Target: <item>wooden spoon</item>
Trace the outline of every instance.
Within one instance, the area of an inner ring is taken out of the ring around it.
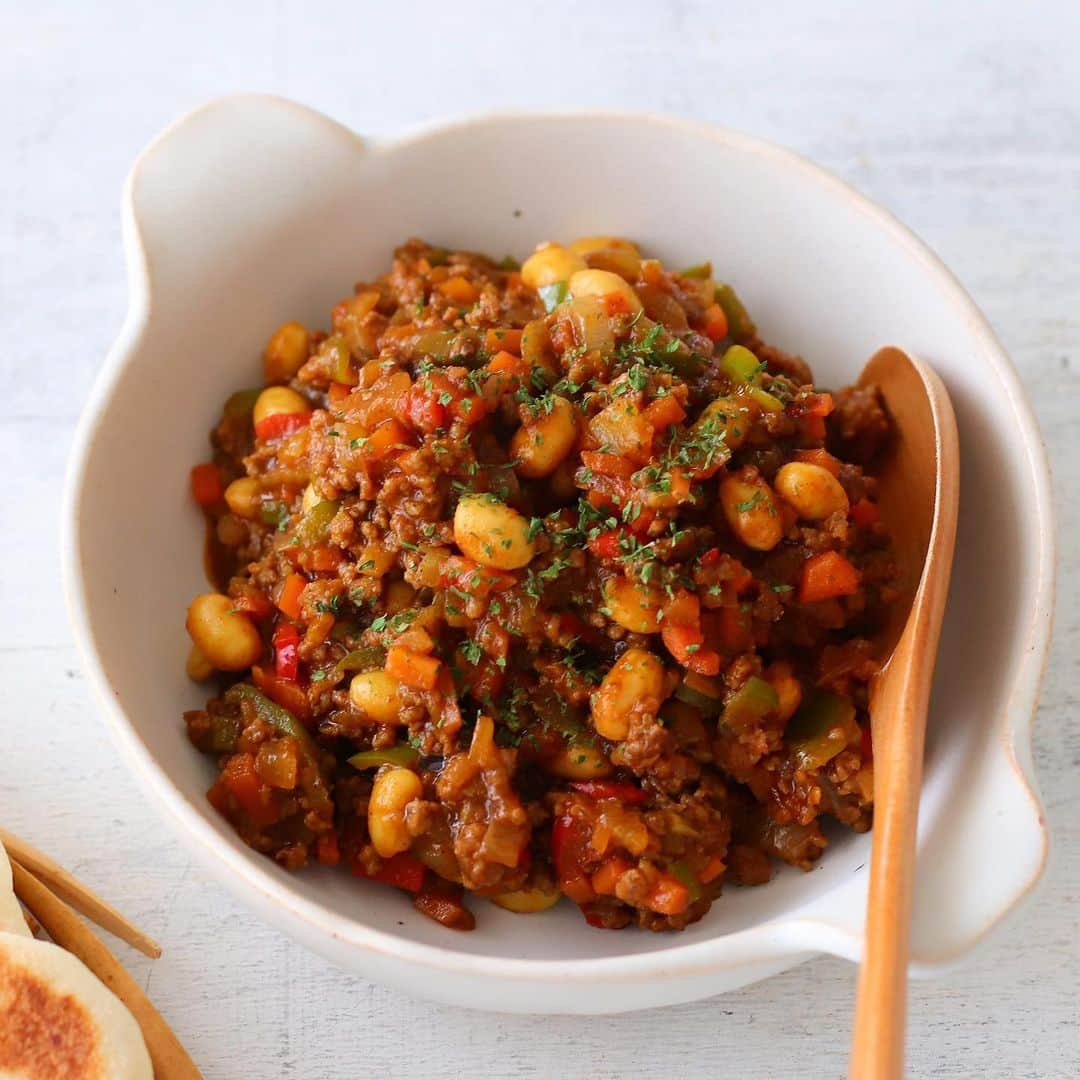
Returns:
[[[898,1080],[903,1072],[909,938],[916,832],[928,701],[952,563],[957,519],[959,462],[956,422],[944,384],[928,366],[896,347],[885,347],[872,356],[860,378],[860,385],[877,385],[897,429],[892,450],[879,472],[879,507],[891,534],[903,600],[894,605],[895,613],[882,635],[880,655],[889,657],[872,687],[870,707],[874,753],[875,805],[864,952],[858,984],[850,1074],[851,1080]]]

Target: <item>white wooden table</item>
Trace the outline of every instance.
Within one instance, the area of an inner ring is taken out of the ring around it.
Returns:
[[[126,305],[118,216],[121,182],[136,152],[169,121],[200,101],[238,89],[268,90],[313,104],[361,131],[388,134],[431,116],[515,105],[587,105],[665,110],[713,120],[773,138],[816,158],[895,211],[945,258],[987,312],[1026,380],[1054,460],[1062,534],[1076,538],[1080,525],[1080,41],[1076,3],[722,4],[716,2],[548,4],[301,3],[184,5],[40,3],[0,5],[0,358],[7,405],[0,408],[0,448],[5,490],[0,538],[1,684],[0,820],[45,848],[118,903],[166,945],[165,957],[152,965],[124,954],[209,1077],[629,1077],[634,1076],[841,1077],[848,1043],[853,970],[837,960],[817,961],[739,993],[693,1005],[608,1019],[502,1017],[431,1005],[344,975],[254,920],[188,860],[120,767],[79,669],[66,621],[58,571],[59,495],[72,426]],[[1048,880],[1037,901],[965,968],[942,982],[914,987],[909,1071],[919,1077],[1075,1077],[1080,1075],[1080,756],[1077,575],[1080,543],[1063,542],[1057,642],[1038,716],[1036,754],[1056,849]]]

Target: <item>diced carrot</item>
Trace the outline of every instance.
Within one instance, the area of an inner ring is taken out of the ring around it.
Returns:
[[[398,420],[391,418],[378,425],[369,437],[365,450],[366,455],[374,459],[380,459],[400,449],[411,446],[409,432]]]
[[[232,796],[247,816],[258,826],[265,826],[275,823],[278,815],[272,800],[271,788],[260,779],[255,769],[255,761],[253,755],[246,753],[235,755],[229,759],[222,774],[225,785]]]
[[[306,577],[295,572],[288,575],[283,585],[277,601],[278,608],[290,619],[299,620],[301,613],[300,596],[307,583]]]
[[[806,411],[807,415],[819,417],[823,418],[831,414],[834,408],[834,402],[831,394],[827,393],[816,393],[809,398],[806,405]]]
[[[712,854],[709,858],[701,872],[697,875],[699,879],[704,885],[716,879],[726,866],[723,861],[717,854]]]
[[[685,589],[678,589],[673,597],[664,606],[664,621],[677,625],[697,625],[700,619],[700,602],[697,595]]]
[[[834,476],[838,476],[841,468],[841,463],[834,455],[823,449],[796,450],[795,459],[800,462],[817,465],[829,471]]]
[[[488,370],[494,373],[502,373],[520,375],[528,375],[528,365],[521,357],[507,350],[500,350],[492,357],[487,366]]]
[[[583,451],[580,456],[583,467],[599,475],[617,478],[629,478],[635,470],[633,464],[625,459],[613,454],[590,451]]]
[[[670,425],[679,423],[687,416],[686,411],[673,395],[666,396],[654,399],[643,411],[643,415],[647,421],[659,433]]]
[[[296,682],[290,681],[257,665],[252,665],[252,676],[257,688],[278,705],[292,713],[302,721],[307,721],[310,715],[310,706],[305,689]]]
[[[809,558],[803,565],[800,584],[799,599],[804,602],[818,602],[852,594],[858,590],[861,578],[859,571],[840,553],[833,551],[827,551]]]
[[[740,605],[719,608],[719,630],[720,640],[725,651],[732,654],[744,651],[753,645],[752,629],[749,617],[742,609]]]
[[[864,497],[852,505],[850,511],[851,518],[859,527],[868,527],[880,521],[880,515],[877,505]]]
[[[387,653],[385,670],[404,685],[421,690],[434,690],[436,685],[441,662],[436,658],[411,651],[400,646],[392,646]]]
[[[480,292],[475,285],[462,276],[458,275],[449,278],[436,286],[439,292],[452,304],[463,306],[471,305],[479,298]]]
[[[719,341],[728,335],[728,320],[722,308],[719,304],[714,303],[705,310],[702,321],[702,331],[714,342]]]
[[[336,866],[340,861],[340,852],[336,832],[331,831],[319,835],[316,841],[316,859],[321,865]]]
[[[223,498],[224,490],[219,472],[214,464],[206,463],[194,466],[190,473],[191,488],[194,498],[199,505],[205,508],[215,505]]]
[[[689,905],[690,900],[689,891],[679,880],[672,875],[663,873],[655,884],[646,901],[649,907],[655,912],[665,915],[677,915],[683,912]]]
[[[703,631],[695,626],[670,624],[665,620],[661,629],[661,635],[664,645],[678,663],[699,674],[710,676],[718,674],[721,666],[721,656],[716,652],[706,647]]]
[[[816,442],[825,440],[826,435],[826,428],[824,418],[808,414],[801,419],[802,437],[810,441]]]
[[[616,855],[609,858],[591,877],[591,884],[596,893],[600,895],[614,895],[617,882],[626,872],[632,868],[628,861]]]
[[[485,347],[488,352],[495,353],[503,351],[519,355],[521,350],[522,330],[518,329],[488,329],[485,336]]]
[[[668,495],[676,502],[685,502],[690,499],[691,491],[691,482],[689,476],[679,468],[672,468],[668,474],[669,485],[670,489]]]
[[[318,572],[332,572],[336,570],[341,560],[341,551],[329,545],[319,545],[311,550],[309,560],[311,569]]]
[[[352,387],[343,383],[334,382],[330,385],[327,396],[330,403],[336,404],[341,402],[351,393]]]

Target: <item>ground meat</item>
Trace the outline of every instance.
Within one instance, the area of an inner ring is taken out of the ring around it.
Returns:
[[[850,387],[834,393],[834,410],[827,420],[829,450],[845,460],[864,466],[871,464],[888,439],[891,431],[891,424],[876,387]]]
[[[625,241],[598,239],[540,251],[523,267],[410,239],[395,252],[391,269],[333,307],[326,330],[284,324],[266,347],[267,390],[233,394],[211,436],[213,459],[192,479],[209,524],[208,565],[220,594],[202,597],[189,614],[192,677],[215,679],[206,708],[184,714],[190,740],[218,770],[208,797],[248,844],[292,871],[316,860],[412,893],[416,908],[454,930],[473,926],[463,889],[525,911],[570,897],[594,927],[678,930],[706,914],[727,880],[747,885],[768,881],[772,857],[808,869],[825,847],[822,815],[861,831],[872,819],[873,771],[866,725],[868,682],[877,668],[869,643],[895,590],[895,568],[864,464],[885,442],[890,424],[874,390],[817,393],[805,361],[762,342],[738,300],[705,266],[675,274]],[[836,474],[850,505],[805,520],[778,492],[777,474],[789,465]],[[373,786],[395,768],[412,797],[387,813],[404,850],[380,856],[367,827]],[[564,296],[559,281],[585,261],[601,294]]]

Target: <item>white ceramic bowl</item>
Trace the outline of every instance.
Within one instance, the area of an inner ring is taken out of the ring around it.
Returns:
[[[274,98],[238,96],[209,105],[174,124],[138,159],[126,186],[123,218],[132,297],[128,318],[98,380],[75,440],[68,490],[65,565],[72,619],[85,664],[123,756],[179,835],[229,889],[286,932],[356,973],[438,999],[490,1009],[536,1012],[611,1012],[703,997],[756,980],[822,952],[859,957],[870,836],[839,836],[812,874],[786,870],[765,888],[729,891],[703,920],[679,935],[596,932],[568,903],[542,915],[517,916],[483,904],[474,934],[452,934],[417,913],[397,891],[320,869],[291,875],[247,849],[205,802],[210,766],[187,742],[179,713],[200,703],[203,692],[184,677],[184,605],[205,586],[201,561],[203,523],[188,494],[188,468],[207,453],[206,436],[227,393],[259,379],[261,348],[270,330],[288,317],[319,326],[353,281],[382,272],[395,245],[408,236],[521,258],[540,239],[610,232],[630,236],[675,266],[711,258],[736,285],[770,341],[808,356],[822,385],[841,385],[882,344],[899,343],[932,362],[948,384],[959,420],[963,464],[960,530],[952,592],[935,683],[921,812],[912,970],[934,974],[968,951],[1030,891],[1044,865],[1047,841],[1031,766],[1030,729],[1051,623],[1053,544],[1048,472],[1040,437],[1017,376],[982,315],[937,258],[891,217],[813,164],[744,135],[665,118],[609,114],[497,115],[432,127],[390,143],[374,145],[315,112]]]

